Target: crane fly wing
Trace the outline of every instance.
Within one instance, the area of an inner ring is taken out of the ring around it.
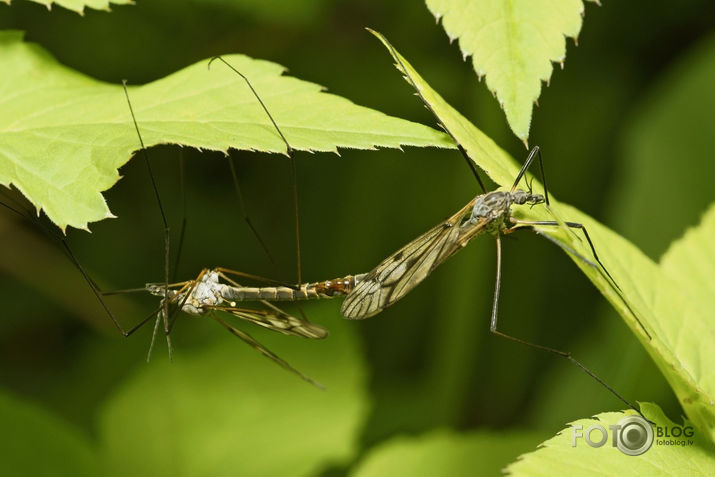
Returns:
[[[288,335],[300,336],[305,338],[316,339],[320,339],[325,338],[328,334],[327,330],[320,325],[296,318],[288,314],[269,303],[264,302],[270,309],[266,310],[234,307],[230,306],[213,306],[207,307],[208,309],[227,312],[237,317],[268,329]]]
[[[383,261],[363,278],[347,296],[342,305],[341,312],[344,317],[350,319],[364,319],[373,316],[402,298],[422,281],[438,266],[463,246],[483,227],[483,222],[478,222],[465,233],[461,226],[463,219],[470,214],[474,204],[474,199],[445,221],[414,240]]]

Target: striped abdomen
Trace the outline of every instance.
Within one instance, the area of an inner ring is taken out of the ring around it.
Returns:
[[[364,274],[359,275],[350,275],[336,279],[318,282],[304,284],[299,287],[292,288],[287,286],[269,287],[242,287],[226,286],[221,291],[222,298],[227,301],[252,301],[256,300],[277,301],[291,301],[326,298],[331,298],[335,296],[340,296],[348,294],[362,278]]]

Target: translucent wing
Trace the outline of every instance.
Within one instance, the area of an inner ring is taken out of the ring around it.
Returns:
[[[485,221],[473,223],[463,222],[464,218],[470,216],[474,204],[473,200],[441,224],[435,227],[406,245],[382,262],[364,277],[347,296],[342,305],[341,312],[344,317],[350,319],[363,319],[371,317],[402,298],[429,275],[435,268],[464,246],[484,229]]]
[[[228,312],[239,318],[253,323],[268,329],[288,335],[300,336],[305,338],[314,339],[320,339],[324,338],[328,335],[328,331],[321,326],[292,316],[286,313],[268,302],[262,302],[270,309],[266,310],[245,308],[240,308],[229,306],[207,306],[206,308],[212,310]]]

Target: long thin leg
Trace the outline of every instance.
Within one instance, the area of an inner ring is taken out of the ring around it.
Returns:
[[[549,347],[533,343],[507,334],[502,332],[497,329],[498,321],[498,306],[501,284],[501,257],[502,253],[500,236],[496,235],[497,252],[496,275],[496,280],[490,327],[490,331],[495,334],[512,341],[518,343],[546,352],[565,358],[574,364],[594,379],[621,401],[629,407],[637,412],[645,419],[640,410],[624,398],[617,392],[594,373],[572,357],[570,352],[565,352]]]
[[[403,74],[403,75],[412,86],[418,96],[422,101],[424,106],[432,113],[440,127],[452,138],[473,174],[483,192],[484,193],[488,192],[482,180],[474,163],[469,157],[466,151],[453,134],[439,118],[437,114],[422,94],[422,93],[413,79],[409,74],[405,66],[393,46],[383,38],[390,49],[394,58],[396,59]]]
[[[302,283],[301,258],[300,231],[299,218],[299,210],[297,182],[297,175],[295,159],[291,153],[290,158],[290,179],[293,185],[293,197],[294,209],[295,227],[296,245],[297,267],[297,283],[299,287]]]
[[[277,275],[280,276],[278,269],[277,263],[274,258],[269,249],[251,220],[247,212],[240,185],[235,163],[233,158],[229,157],[228,160],[238,204],[243,219],[267,256]]]
[[[296,247],[297,281],[297,289],[302,285],[302,268],[299,213],[297,179],[296,165],[293,150],[286,138],[248,78],[225,60],[220,55],[211,59],[208,64],[209,69],[213,61],[219,60],[242,78],[249,88],[271,122],[280,137],[286,146],[286,154],[289,159],[289,175],[293,188],[293,197]],[[250,222],[243,206],[243,200],[241,195],[238,181],[233,164],[230,162],[235,187],[243,212],[244,218],[253,232],[276,269],[278,268],[263,240],[261,239],[256,230]],[[301,307],[297,306],[298,310],[305,321],[308,321],[305,313]],[[277,273],[277,277],[281,277],[281,273]]]
[[[64,238],[53,233],[24,213],[16,208],[4,202],[0,201],[0,205],[23,218],[28,220],[37,226],[49,237],[57,241],[61,244],[63,252],[79,271],[87,283],[100,304],[114,325],[123,336],[127,337],[143,325],[149,318],[142,319],[137,326],[136,325],[127,331],[120,324],[102,297],[103,293],[96,283],[83,268],[77,259]]]
[[[151,182],[157,204],[162,220],[164,236],[164,260],[165,296],[168,296],[169,271],[170,255],[170,230],[160,197],[157,185],[154,177],[146,148],[139,128],[128,92],[125,79],[122,82],[125,95],[132,119],[141,147],[143,157]],[[168,336],[169,328],[168,315],[168,302],[164,301],[164,314],[163,312],[165,334]]]
[[[571,228],[580,229],[583,233],[589,245],[593,256],[596,261],[602,268],[605,273],[616,288],[620,289],[620,288],[615,280],[609,272],[598,256],[592,241],[588,233],[586,228],[583,224],[574,222],[563,222],[567,227]],[[512,217],[511,222],[515,224],[531,226],[560,226],[559,222],[555,221],[531,221],[519,220]]]
[[[148,350],[146,360],[148,364],[151,360],[152,354],[156,339],[160,323],[163,321],[161,315],[161,311],[163,311],[163,307],[160,307],[160,311],[156,316],[155,323],[152,334],[150,345]]]
[[[144,325],[153,316],[157,313],[157,310],[153,311],[152,313],[128,330],[125,330],[118,321],[102,297],[103,293],[97,285],[91,278],[76,258],[69,247],[65,240],[61,238],[61,243],[68,256],[77,269],[78,269],[102,307],[110,318],[113,323],[123,336],[128,337]]]
[[[514,224],[527,226],[522,228],[528,228],[552,242],[567,252],[578,258],[584,263],[598,270],[606,281],[610,284],[630,313],[648,338],[650,340],[652,337],[628,302],[625,298],[620,287],[608,271],[597,255],[592,241],[586,229],[582,224],[573,222],[564,222],[568,227],[582,230],[590,246],[594,258],[600,267],[586,258],[574,249],[537,229],[533,226],[559,226],[559,223],[555,221],[524,221],[510,218]],[[521,229],[518,227],[513,227],[508,231],[515,231]]]
[[[534,146],[530,152],[527,158],[517,176],[510,191],[512,193],[514,192],[518,184],[528,169],[535,158],[538,158],[540,172],[544,189],[544,195],[547,206],[549,205],[549,201],[548,190],[545,177],[542,158],[539,146]],[[529,189],[531,192],[531,184],[527,183]]]
[[[179,314],[183,309],[186,302],[192,295],[197,284],[202,280],[203,276],[207,273],[207,269],[203,269],[199,274],[196,279],[188,281],[173,295],[171,299],[167,299],[166,294],[162,304],[165,300],[167,302],[164,308],[168,309],[168,302],[171,301],[180,299],[178,304],[169,317],[163,318],[168,323],[168,329],[165,333],[167,337],[167,342],[169,342],[169,336]]]
[[[210,314],[212,318],[223,326],[230,332],[259,352],[285,369],[295,374],[305,381],[320,389],[326,389],[322,385],[302,373],[254,339],[247,333],[232,326],[231,325],[215,315],[212,310]]]
[[[209,61],[208,65],[209,69],[213,61],[219,60],[243,79],[261,106],[282,140],[286,146],[286,153],[289,158],[290,164],[290,174],[293,185],[295,226],[296,236],[296,250],[298,267],[297,268],[297,276],[298,284],[302,283],[301,270],[301,256],[299,221],[298,198],[295,161],[293,155],[293,150],[286,138],[248,78],[224,59],[220,56],[216,56]]]
[[[284,286],[290,288],[296,289],[301,288],[293,284],[287,284],[279,280],[275,280],[263,277],[256,275],[234,270],[223,267],[217,267],[213,269],[220,273],[222,277],[228,281],[236,286],[240,286],[234,281],[226,275],[232,275],[240,277],[263,282],[271,284],[278,286]]]
[[[179,165],[180,185],[182,200],[182,207],[183,211],[177,250],[173,270],[172,281],[176,282],[179,269],[180,258],[182,254],[187,224],[187,201],[185,187],[184,160],[183,149],[179,151]]]
[[[0,201],[0,205],[31,222],[41,229],[48,237],[59,242],[62,251],[77,269],[89,286],[97,300],[118,331],[125,337],[132,335],[160,311],[161,307],[153,311],[131,328],[125,330],[101,296],[129,292],[146,292],[145,288],[120,291],[104,292],[90,276],[73,253],[65,238],[51,231],[42,224],[35,220],[28,214],[22,212],[17,208]],[[141,135],[140,135],[126,87],[126,82],[122,82],[134,124],[136,128],[155,195],[164,226],[165,238],[165,278],[168,274],[168,255],[169,249],[168,236],[169,230],[164,212],[159,196],[158,191]],[[168,287],[168,279],[164,282]],[[169,289],[165,288],[166,295]]]

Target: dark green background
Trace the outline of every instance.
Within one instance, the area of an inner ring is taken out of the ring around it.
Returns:
[[[569,39],[565,70],[556,69],[535,110],[529,142],[541,146],[551,192],[620,232],[656,260],[713,199],[712,123],[715,44],[706,0],[659,4],[643,0],[587,6],[578,48]],[[386,113],[432,125],[434,121],[393,68],[387,52],[363,27],[380,30],[447,100],[519,160],[525,156],[524,146],[511,134],[498,105],[421,2],[291,1],[269,9],[244,2],[138,1],[136,6],[116,6],[111,13],[87,10],[84,16],[17,0],[11,7],[0,6],[0,27],[21,29],[66,65],[104,81],[137,84],[158,79],[192,63],[221,53],[241,53],[286,65],[291,75],[326,86],[331,92]],[[447,263],[400,303],[373,319],[351,325],[362,336],[372,408],[359,438],[364,451],[393,435],[426,431],[438,427],[536,430],[533,447],[571,420],[624,406],[568,363],[493,337],[488,331],[495,262],[493,240],[482,237]],[[2,212],[2,318],[0,322],[0,384],[9,393],[45,407],[91,436],[97,434],[96,411],[138,367],[144,369],[149,330],[125,340],[117,334],[77,272],[35,227]],[[368,271],[390,253],[458,209],[479,190],[457,152],[408,148],[404,151],[341,151],[341,155],[297,153],[303,279],[309,281]],[[631,400],[657,402],[674,421],[683,413],[666,382],[617,315],[563,253],[548,242],[526,233],[505,243],[500,319],[505,332],[569,351]],[[293,281],[296,268],[291,185],[284,157],[235,152],[248,212],[279,265],[276,272],[241,218],[222,155],[185,150],[187,237],[177,277],[191,278],[204,266],[220,265]],[[134,160],[120,171],[124,179],[105,195],[117,219],[92,225],[92,234],[71,230],[68,238],[78,258],[106,289],[129,288],[163,278],[161,224],[142,162]],[[183,208],[178,169],[179,147],[159,147],[149,151],[176,242]],[[235,339],[207,321],[187,320],[176,326],[176,355]],[[109,303],[121,311],[126,301],[145,315],[157,304],[150,299],[124,297]],[[338,300],[332,303],[333,320],[340,320]],[[141,316],[121,316],[122,323],[132,323]],[[327,472],[344,473],[344,463]],[[310,317],[311,303],[301,307]]]

